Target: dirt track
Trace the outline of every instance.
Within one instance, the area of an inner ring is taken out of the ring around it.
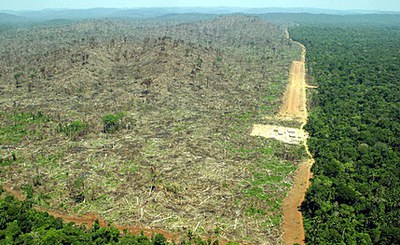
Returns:
[[[282,104],[279,112],[279,116],[282,117],[305,120],[307,118],[306,103],[306,98],[305,67],[305,47],[300,44],[303,50],[302,55],[301,61],[293,61],[291,66],[290,73],[290,80],[284,95]]]
[[[304,199],[306,191],[309,186],[309,180],[311,176],[311,167],[314,161],[307,145],[307,138],[305,138],[304,143],[305,148],[310,159],[300,165],[295,174],[292,188],[285,199],[282,206],[283,212],[282,232],[284,244],[305,244],[305,235],[302,215],[299,208]],[[284,100],[279,113],[281,117],[290,117],[294,119],[299,119],[302,121],[301,130],[307,122],[307,115],[308,117],[306,102],[306,88],[315,88],[312,86],[308,86],[305,81],[305,57],[306,51],[305,46],[297,42],[294,42],[302,47],[302,54],[301,61],[293,61],[290,73],[290,81],[284,96]]]
[[[303,143],[305,147],[306,151],[310,158],[304,162],[300,164],[294,175],[294,181],[291,189],[283,202],[282,209],[282,222],[281,227],[283,243],[288,245],[299,244],[305,244],[305,235],[303,223],[302,214],[299,210],[300,206],[304,199],[306,191],[309,186],[309,180],[312,174],[310,170],[314,161],[307,145],[307,134],[304,134],[304,138]],[[300,128],[303,132],[303,128],[307,122],[306,88],[317,88],[317,86],[311,86],[306,84],[305,77],[305,62],[306,50],[305,46],[290,39],[288,31],[286,29],[286,37],[293,43],[300,46],[302,49],[301,60],[292,62],[290,73],[289,83],[283,97],[283,101],[277,116],[281,119],[296,120],[303,122]],[[251,135],[272,138],[269,134],[268,127],[279,128],[279,125],[254,125]],[[280,138],[275,139],[288,143]]]

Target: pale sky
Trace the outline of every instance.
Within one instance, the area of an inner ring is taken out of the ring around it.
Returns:
[[[183,0],[0,0],[0,9],[7,10],[36,10],[62,8],[76,9],[95,8],[101,7],[106,8],[130,8],[153,7],[240,7],[257,8],[261,7],[306,8],[320,8],[329,9],[352,10],[371,10],[394,11],[400,11],[400,0],[199,0],[195,1]]]

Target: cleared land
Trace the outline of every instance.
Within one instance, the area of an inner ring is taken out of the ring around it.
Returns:
[[[250,135],[255,136],[261,136],[267,138],[272,138],[283,142],[289,144],[294,144],[298,145],[302,144],[307,136],[304,130],[300,129],[279,126],[273,125],[266,125],[256,124],[255,126],[254,124],[252,131]]]
[[[293,173],[302,156],[299,145],[289,145],[248,134],[253,124],[278,111],[289,73],[291,61],[300,54],[298,47],[288,43],[283,28],[257,18],[238,16],[228,16],[200,22],[180,23],[165,21],[84,21],[60,27],[48,27],[0,34],[1,69],[0,102],[4,111],[0,113],[2,169],[0,181],[25,194],[30,192],[32,201],[42,208],[74,215],[94,213],[108,222],[125,226],[150,227],[184,235],[191,231],[200,236],[212,236],[258,244],[280,242],[281,205],[290,187]]]
[[[279,117],[284,117],[303,120],[307,117],[306,100],[306,95],[305,91],[306,87],[305,78],[305,65],[303,60],[301,61],[293,61],[291,66],[290,73],[290,81],[288,85],[283,98],[283,102],[279,112]]]

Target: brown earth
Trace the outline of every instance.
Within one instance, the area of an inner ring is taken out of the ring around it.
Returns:
[[[290,73],[290,78],[289,83],[286,90],[283,98],[283,102],[280,109],[279,114],[280,117],[287,117],[295,119],[299,118],[303,120],[307,117],[306,104],[306,95],[305,91],[306,87],[305,78],[305,48],[301,45],[303,50],[302,55],[302,61],[293,61],[291,66]]]
[[[307,145],[307,138],[305,138],[304,145],[307,152],[311,159],[308,160],[300,165],[295,174],[292,188],[284,200],[282,208],[283,215],[282,228],[283,238],[284,244],[305,244],[305,235],[302,214],[299,210],[300,205],[304,200],[306,191],[309,186],[309,180],[312,175],[310,170],[314,161]],[[314,86],[308,86],[305,82],[305,55],[306,51],[305,46],[297,42],[294,42],[302,47],[302,56],[301,61],[293,61],[290,73],[290,81],[286,92],[285,92],[283,104],[279,113],[283,117],[301,118],[302,122],[301,128],[302,130],[307,121],[306,94],[306,88],[314,88]]]

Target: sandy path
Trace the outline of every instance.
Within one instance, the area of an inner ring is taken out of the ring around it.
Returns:
[[[311,176],[311,167],[314,161],[307,145],[307,138],[305,138],[304,143],[305,148],[310,159],[300,165],[296,171],[293,184],[291,189],[284,201],[282,208],[283,212],[282,231],[284,244],[292,245],[296,243],[301,244],[305,244],[305,236],[302,213],[299,210],[300,205],[304,200],[306,191],[309,186],[309,180]],[[294,119],[301,119],[302,123],[301,128],[302,130],[307,122],[306,89],[307,88],[312,88],[305,83],[305,58],[306,50],[303,44],[292,41],[302,47],[302,54],[301,61],[293,61],[290,73],[290,81],[284,96],[284,100],[279,113],[280,117],[290,117]],[[287,35],[289,37],[288,32]]]

